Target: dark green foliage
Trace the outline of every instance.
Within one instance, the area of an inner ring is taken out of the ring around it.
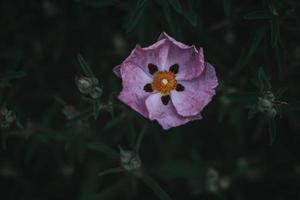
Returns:
[[[50,199],[111,200],[146,200],[150,199],[173,200],[216,199],[233,200],[300,199],[300,162],[299,146],[300,116],[300,4],[299,0],[213,0],[209,1],[197,0],[61,0],[19,1],[3,0],[0,4],[0,145],[0,200],[46,200]],[[153,44],[163,31],[183,43],[204,49],[205,60],[215,67],[219,82],[216,95],[202,112],[203,119],[166,131],[162,130],[157,123],[144,118],[117,99],[123,83],[112,72],[113,67],[125,60],[137,43],[143,47]]]

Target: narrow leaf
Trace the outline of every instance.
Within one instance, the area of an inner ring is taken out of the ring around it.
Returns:
[[[144,173],[141,177],[141,178],[148,187],[162,200],[171,200],[171,198],[160,186],[156,181],[149,176],[145,174]]]
[[[245,15],[244,18],[244,19],[249,20],[264,19],[271,19],[272,17],[272,12],[271,14],[269,10],[256,10],[258,11],[254,11]]]
[[[276,137],[276,123],[275,118],[270,118],[268,122],[268,127],[270,139],[270,144],[271,146],[274,142]]]
[[[175,11],[181,14],[182,12],[182,7],[180,2],[178,1],[180,0],[168,0],[170,4],[174,9],[175,10],[177,10]]]
[[[77,58],[78,58],[79,63],[86,76],[90,77],[94,77],[93,73],[87,62],[85,60],[81,54],[78,54]]]
[[[138,137],[136,144],[135,151],[138,155],[139,154],[142,141],[144,137],[145,133],[146,133],[148,128],[147,125],[144,125],[143,129],[141,131],[138,136]]]
[[[184,12],[184,14],[185,18],[189,21],[192,26],[197,26],[197,15],[194,8],[193,1],[194,0],[187,0],[187,6]]]
[[[145,11],[147,3],[147,0],[138,0],[136,6],[135,4],[135,8],[130,12],[126,22],[125,24],[125,28],[127,32],[129,32],[133,30],[139,22],[141,18]]]
[[[223,6],[224,12],[226,17],[230,17],[231,14],[232,0],[223,0]]]
[[[28,75],[27,74],[27,73],[23,71],[18,71],[14,72],[12,71],[13,72],[8,72],[1,75],[0,76],[0,81],[6,82],[11,81],[18,79],[20,79]]]
[[[116,167],[118,168],[113,168],[105,170],[99,173],[98,172],[98,176],[103,176],[113,174],[119,173],[125,171],[120,167]]]
[[[112,148],[105,144],[101,143],[97,143],[99,142],[95,143],[91,143],[87,144],[87,148],[88,148],[95,151],[106,154],[106,155],[111,157],[114,158],[119,159],[119,153]]]
[[[77,2],[85,4],[93,7],[100,8],[101,8],[114,5],[114,2],[116,1],[112,0],[76,0]]]

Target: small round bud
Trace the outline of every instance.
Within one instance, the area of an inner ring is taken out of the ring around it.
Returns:
[[[90,93],[90,95],[93,99],[97,99],[101,97],[103,92],[101,88],[99,87],[95,87]]]
[[[14,112],[10,110],[6,113],[5,118],[5,120],[9,123],[11,123],[15,121],[16,117],[16,116],[15,112]]]
[[[64,107],[62,111],[63,113],[66,117],[66,118],[70,120],[71,119],[78,115],[79,113],[75,108],[74,106],[68,105]]]
[[[127,171],[137,170],[137,169],[141,168],[141,161],[138,155],[134,152],[130,151],[126,151],[120,148],[120,158],[122,167]]]
[[[93,79],[88,77],[78,77],[80,78],[76,78],[76,82],[79,90],[82,94],[88,94],[93,90],[94,84]]]
[[[219,180],[219,175],[218,171],[212,168],[211,168],[209,169],[208,170],[206,176],[206,189],[211,192],[217,192],[219,188],[219,184],[218,186]]]
[[[266,112],[272,108],[273,106],[273,102],[268,99],[259,97],[258,100],[257,109],[261,112]]]

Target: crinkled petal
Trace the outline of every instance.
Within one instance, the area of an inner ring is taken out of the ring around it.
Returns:
[[[148,96],[152,94],[143,90],[144,86],[152,81],[140,68],[128,62],[126,62],[122,64],[120,72],[121,72],[121,76],[123,85],[123,88],[121,92],[118,97],[123,102],[128,105],[134,110],[138,112],[144,116],[144,117],[148,117],[148,113],[147,109],[145,105],[145,101]]]
[[[197,120],[201,119],[202,118],[200,114],[196,116],[190,117],[185,117],[178,115],[178,114],[175,109],[173,104],[170,101],[167,105],[163,105],[162,101],[161,100],[161,94],[157,93],[149,96],[146,100],[146,106],[149,114],[149,118],[152,120],[157,120],[160,125],[161,125],[163,129],[167,129],[185,124],[190,121]]]
[[[176,45],[182,48],[189,48],[192,46],[189,46],[180,42],[177,41],[166,33],[164,32],[162,33],[161,33],[158,39],[158,41],[165,39],[166,39],[172,42]]]
[[[165,40],[168,42],[170,47],[168,53],[167,62],[165,68],[166,69],[174,64],[179,64],[179,71],[177,75],[177,79],[180,80],[190,80],[199,76],[202,72],[204,68],[204,60],[203,49],[201,48],[200,47],[199,51],[194,47],[196,46],[189,46],[177,41],[176,40],[165,33],[162,33],[159,38],[158,41]]]
[[[121,78],[121,65],[118,65],[114,67],[113,70],[114,73],[117,77]]]
[[[157,66],[160,71],[164,70],[170,46],[168,41],[166,40],[161,40],[148,47],[144,48],[139,47],[141,46],[136,46],[135,48],[125,61],[130,62],[139,67],[147,74],[150,76],[152,76],[149,71],[148,66],[148,64],[153,64]]]
[[[178,114],[182,116],[192,116],[196,115],[201,112],[206,105],[210,102],[212,98],[215,94],[215,89],[218,84],[218,82],[215,71],[213,66],[206,62],[204,72],[199,76],[201,77],[188,81],[179,81],[177,82],[184,86],[185,90],[180,92],[173,90],[171,93],[171,100],[175,107]]]

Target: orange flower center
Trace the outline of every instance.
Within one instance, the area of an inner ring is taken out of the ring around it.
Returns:
[[[152,87],[153,89],[158,91],[164,95],[169,95],[170,91],[176,88],[177,81],[176,80],[175,75],[173,72],[167,71],[159,71],[155,73],[153,77]]]

